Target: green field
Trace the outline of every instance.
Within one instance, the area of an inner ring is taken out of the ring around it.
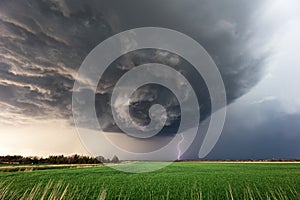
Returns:
[[[300,163],[212,163],[178,162],[156,172],[140,174],[125,173],[103,166],[83,168],[53,169],[30,171],[8,172],[0,172],[0,199],[80,199],[191,199],[300,199]],[[119,166],[121,168],[131,167],[134,165],[142,165],[146,167],[157,163],[139,162]]]

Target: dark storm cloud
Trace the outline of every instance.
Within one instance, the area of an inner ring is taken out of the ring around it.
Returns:
[[[163,2],[156,0],[149,2],[131,0],[129,6],[127,1],[107,1],[107,8],[112,7],[111,13],[107,11],[108,19],[112,19],[112,23],[118,28],[117,31],[121,31],[132,28],[147,26],[155,26],[169,28],[180,31],[187,34],[197,40],[210,54],[219,67],[226,85],[229,99],[235,98],[243,94],[261,78],[259,72],[266,57],[265,53],[257,53],[264,47],[262,43],[254,45],[256,40],[264,36],[256,36],[256,29],[260,28],[255,26],[255,22],[260,16],[260,7],[263,1],[241,1],[237,0],[223,1],[204,1],[186,0],[188,1],[168,0]],[[143,16],[141,18],[136,16]]]
[[[174,0],[160,1],[156,0],[152,1],[78,1],[70,0],[60,1],[54,0],[44,1],[16,1],[2,0],[0,4],[0,61],[1,69],[0,73],[1,105],[19,108],[21,113],[33,118],[40,117],[49,118],[56,117],[67,118],[71,116],[71,94],[76,71],[89,51],[106,38],[113,34],[132,28],[148,26],[156,26],[174,29],[189,35],[198,41],[209,52],[221,71],[227,91],[228,101],[231,102],[248,91],[260,78],[265,55],[256,51],[261,45],[254,42],[256,37],[253,22],[261,1],[244,1],[232,0],[224,2],[218,1],[184,1]],[[187,63],[176,55],[161,51],[140,51],[124,56],[111,65],[110,70],[101,80],[96,97],[96,107],[99,120],[108,130],[118,131],[111,117],[109,99],[114,85],[120,76],[133,67],[151,61],[164,63],[180,70],[184,74],[199,85],[198,89],[202,107],[208,117],[210,106],[209,99],[205,86],[198,76],[194,77]],[[166,125],[173,131],[178,126],[180,115],[177,101],[171,96],[163,96],[164,89],[147,86],[137,91],[133,97],[131,108],[133,118],[141,124],[147,124],[149,117],[145,114],[151,103],[162,101],[167,108],[169,119]]]
[[[0,98],[1,104],[8,105],[20,108],[21,113],[28,117],[39,118],[51,118],[56,117],[65,118],[71,116],[71,93],[77,69],[88,52],[97,44],[107,37],[110,33],[109,27],[100,13],[95,11],[91,5],[85,5],[85,2],[76,3],[76,6],[68,6],[62,1],[1,1],[0,4],[0,68],[0,77],[1,93]]]
[[[230,109],[228,115],[223,132],[218,143],[206,159],[273,159],[271,158],[280,159],[295,159],[300,157],[299,147],[300,135],[298,134],[300,131],[299,123],[300,117],[299,113],[291,114],[286,113],[285,109],[278,107],[279,102],[276,99],[271,101],[254,105],[249,105],[245,107],[238,112]],[[199,148],[196,143],[185,156],[185,158],[194,158]],[[247,119],[241,120],[242,116]]]
[[[260,2],[228,1],[225,3],[213,1],[163,1],[152,1],[147,3],[139,1],[130,1],[130,7],[127,2],[121,1],[115,2],[107,1],[106,8],[113,8],[104,12],[111,24],[114,33],[132,28],[147,26],[154,26],[170,28],[186,33],[199,41],[211,55],[218,66],[220,70],[225,83],[229,103],[249,91],[259,80],[263,71],[263,65],[266,58],[266,52],[261,53],[256,49],[261,49],[263,44],[254,45],[256,38],[254,29],[256,28],[252,20],[260,14],[256,12],[260,7]],[[173,67],[183,73],[189,80],[193,82],[200,101],[202,119],[204,119],[209,115],[210,109],[210,101],[207,90],[201,77],[195,76],[188,63],[184,63],[180,57],[170,53],[157,50],[158,51],[136,51],[119,59],[119,63],[114,63],[111,67],[110,73],[105,74],[100,83],[99,92],[110,94],[116,81],[127,71],[134,67],[147,62],[159,62]],[[165,132],[176,132],[176,126],[180,120],[180,113],[178,102],[174,102],[174,96],[167,96],[164,90],[152,87],[147,87],[148,93],[143,92],[140,88],[132,98],[132,103],[130,107],[133,118],[136,123],[143,125],[148,124],[150,119],[147,113],[150,105],[155,104],[157,99],[167,99],[168,102],[162,103],[168,111],[169,119],[168,128]],[[112,123],[107,123],[107,121],[113,122],[110,107],[103,112],[99,112],[100,123],[104,121],[102,125],[106,130],[115,131],[119,131],[117,127]],[[108,104],[104,104],[106,108]],[[174,118],[170,118],[171,114]]]

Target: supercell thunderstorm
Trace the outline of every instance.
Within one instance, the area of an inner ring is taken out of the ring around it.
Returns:
[[[12,121],[22,123],[33,120],[58,118],[71,120],[72,116],[71,103],[72,92],[91,92],[87,90],[83,91],[72,91],[77,70],[85,57],[94,47],[107,38],[121,31],[137,27],[154,26],[174,29],[189,35],[199,42],[209,53],[217,65],[224,81],[227,95],[227,101],[230,103],[247,92],[260,80],[262,69],[267,53],[255,51],[261,44],[255,40],[255,36],[251,30],[256,27],[250,20],[259,6],[259,3],[242,2],[231,0],[223,4],[218,1],[205,1],[197,3],[188,1],[184,3],[178,0],[165,2],[157,1],[146,2],[134,1],[129,2],[121,1],[112,2],[108,1],[35,0],[21,1],[2,0],[0,6],[0,106],[3,111],[0,115],[1,123],[8,124]],[[131,69],[142,64],[153,62],[168,65],[180,72],[189,80],[195,91],[200,103],[202,121],[210,116],[210,100],[207,88],[201,76],[196,74],[194,69],[186,60],[175,54],[162,50],[147,49],[132,52],[122,56],[111,64],[100,80],[95,98],[95,107],[98,119],[105,131],[122,133],[114,121],[111,112],[110,98],[115,84],[122,75]],[[180,121],[180,106],[173,93],[161,86],[149,84],[137,89],[128,105],[130,110],[131,118],[139,125],[147,125],[150,119],[148,113],[150,107],[155,104],[160,104],[164,106],[167,112],[166,123],[159,136],[176,134]],[[177,147],[179,160],[181,155],[180,144],[184,141],[183,137]],[[82,123],[83,127],[93,129],[87,121]],[[231,11],[232,4],[240,9]],[[188,96],[190,91],[181,90]],[[217,12],[222,6],[222,14]],[[178,82],[178,88],[184,87]],[[139,15],[140,20],[136,19],[135,15]],[[174,14],[173,10],[179,11]]]

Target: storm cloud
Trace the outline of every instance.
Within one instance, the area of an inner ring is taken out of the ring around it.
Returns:
[[[27,119],[71,118],[72,114],[71,107],[71,94],[76,72],[84,58],[95,46],[108,37],[121,31],[138,27],[153,26],[169,28],[185,33],[198,41],[205,48],[215,61],[222,75],[226,89],[228,102],[232,102],[248,91],[260,80],[267,51],[261,51],[263,44],[259,43],[255,30],[256,25],[253,21],[260,11],[261,1],[250,2],[233,0],[224,2],[216,1],[135,1],[59,1],[54,0],[44,1],[14,1],[2,0],[0,4],[0,24],[1,28],[0,47],[0,70],[1,107],[8,112],[2,115],[3,121],[8,122],[10,113],[14,118],[13,123]],[[188,77],[193,74],[185,61],[176,55],[158,50],[136,52],[123,56],[111,65],[110,70],[101,80],[96,98],[96,106],[100,121],[106,124],[107,129],[113,131],[118,130],[110,116],[109,98],[114,84],[121,75],[135,66],[152,61],[163,63],[178,69]],[[149,105],[159,99],[163,99],[167,107],[169,116],[167,126],[175,126],[179,123],[180,115],[177,102],[171,97],[163,97],[164,88],[146,86],[136,92],[131,106],[133,119],[137,120],[141,124],[146,124],[149,119],[146,114]],[[199,82],[203,91],[201,105],[208,117],[210,108],[209,98],[201,81],[201,76],[189,78]]]

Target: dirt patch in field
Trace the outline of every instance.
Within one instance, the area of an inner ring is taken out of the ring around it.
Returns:
[[[5,166],[0,166],[0,172],[9,172],[24,171],[28,172],[36,170],[56,169],[71,168],[77,168],[90,167],[103,166],[103,164],[62,164],[60,165],[23,165]]]

